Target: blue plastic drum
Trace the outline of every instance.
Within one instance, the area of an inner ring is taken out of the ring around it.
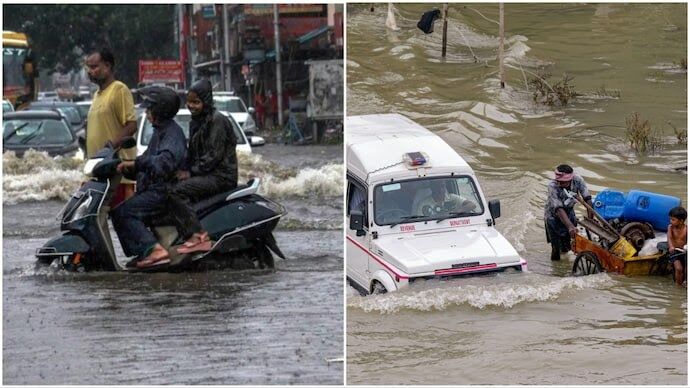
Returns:
[[[618,218],[623,218],[626,196],[624,192],[609,189],[605,189],[597,194],[593,202],[593,207],[598,214],[607,220]]]
[[[626,197],[623,214],[623,218],[627,221],[634,221],[649,222],[656,229],[660,231],[666,231],[670,222],[668,212],[674,207],[681,206],[681,199],[676,197],[660,194],[636,190],[631,190]]]

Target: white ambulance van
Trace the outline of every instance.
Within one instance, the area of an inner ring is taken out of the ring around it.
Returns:
[[[347,194],[346,213],[348,223],[346,241],[346,272],[349,283],[362,293],[381,293],[395,291],[419,279],[447,278],[514,268],[523,271],[527,270],[527,263],[495,228],[495,219],[500,216],[500,204],[498,200],[487,201],[472,169],[465,160],[437,135],[399,114],[378,114],[346,117]]]

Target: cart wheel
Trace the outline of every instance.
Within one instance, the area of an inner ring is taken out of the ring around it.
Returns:
[[[594,274],[602,272],[601,265],[595,253],[590,251],[583,251],[577,255],[573,266],[572,273],[575,276],[581,276]]]

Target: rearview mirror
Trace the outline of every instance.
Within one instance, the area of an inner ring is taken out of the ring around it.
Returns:
[[[493,219],[499,218],[501,214],[500,205],[500,201],[498,200],[490,200],[488,204],[489,206],[490,213]]]
[[[253,114],[255,113],[255,109],[254,107],[250,107],[247,109],[249,114]]]
[[[363,225],[364,221],[364,217],[362,211],[358,210],[352,210],[350,213],[350,222],[349,226],[350,230],[356,230],[358,236],[364,235],[364,227]]]
[[[250,144],[252,147],[256,147],[265,145],[265,140],[263,137],[257,136],[250,136],[249,139]]]

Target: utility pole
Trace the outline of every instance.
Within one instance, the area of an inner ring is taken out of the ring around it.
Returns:
[[[499,67],[499,71],[500,85],[503,90],[505,88],[504,67],[504,7],[504,3],[499,3],[499,46],[498,51]]]
[[[224,90],[225,82],[225,60],[223,51],[221,48],[221,39],[224,38],[224,31],[222,27],[223,24],[217,23],[215,31],[217,32],[215,37],[216,49],[218,53],[220,73],[220,79],[219,86],[221,90]],[[219,16],[222,17],[223,13]]]
[[[442,57],[444,58],[446,57],[447,35],[447,24],[448,8],[448,4],[444,2],[443,9],[443,26],[442,47]]]
[[[278,118],[278,124],[281,128],[283,124],[282,90],[281,63],[280,39],[279,22],[279,13],[278,4],[273,4],[274,16],[274,38],[275,42],[276,62],[276,83]]]
[[[227,4],[222,4],[223,10],[222,9],[223,27],[224,54],[223,57],[224,61],[223,65],[225,69],[225,76],[223,80],[224,90],[229,91],[232,89],[232,67],[230,62],[229,43],[228,13],[227,8]]]

